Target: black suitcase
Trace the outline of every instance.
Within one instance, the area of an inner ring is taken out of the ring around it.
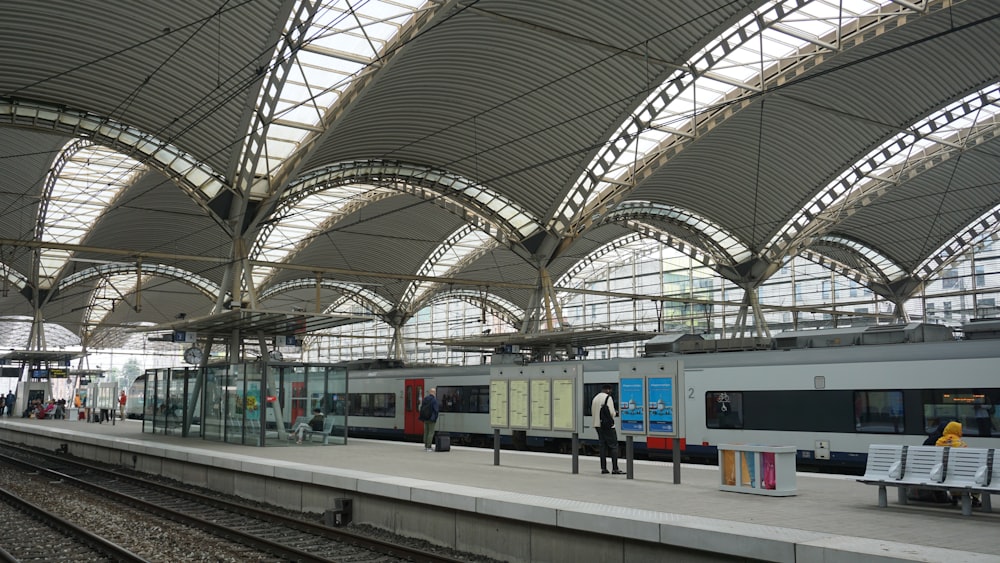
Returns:
[[[445,452],[450,451],[450,434],[446,432],[437,432],[434,439],[435,449],[436,452]]]

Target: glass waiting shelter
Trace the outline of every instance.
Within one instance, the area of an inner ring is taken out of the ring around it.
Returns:
[[[202,438],[206,440],[258,446],[285,445],[296,421],[310,418],[317,407],[325,415],[329,436],[324,436],[320,443],[345,444],[347,440],[347,403],[348,381],[346,368],[332,364],[278,363],[259,360],[233,364],[212,364],[202,367],[168,368],[148,370],[136,384],[141,390],[143,432]]]

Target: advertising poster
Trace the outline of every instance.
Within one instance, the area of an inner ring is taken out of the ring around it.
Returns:
[[[619,378],[619,392],[620,427],[623,433],[640,433],[645,434],[645,415],[644,380],[640,377],[634,378]]]
[[[247,420],[259,420],[261,404],[260,399],[260,390],[259,383],[254,382],[248,385],[247,394],[245,400],[245,411]]]
[[[675,432],[674,417],[674,377],[650,377],[647,379],[648,385],[649,429],[650,433],[664,433],[671,434]]]

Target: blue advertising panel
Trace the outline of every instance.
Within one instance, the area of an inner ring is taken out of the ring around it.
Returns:
[[[645,425],[645,400],[643,378],[637,377],[633,378],[619,378],[620,426],[623,433],[636,433],[645,434],[646,430]]]
[[[647,377],[649,404],[649,433],[660,433],[671,434],[675,433],[674,398],[674,377]]]

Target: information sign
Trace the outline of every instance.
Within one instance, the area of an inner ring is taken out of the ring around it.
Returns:
[[[573,432],[577,430],[574,421],[575,410],[574,405],[576,405],[574,379],[552,379],[552,424],[553,430],[561,430]]]
[[[531,402],[530,423],[532,429],[550,430],[552,425],[551,398],[551,380],[547,379],[532,379],[530,386],[530,398]]]
[[[508,425],[508,389],[507,380],[490,380],[490,421],[491,427],[498,428],[506,428]]]
[[[509,380],[509,426],[513,429],[529,429],[529,384],[528,380]]]

